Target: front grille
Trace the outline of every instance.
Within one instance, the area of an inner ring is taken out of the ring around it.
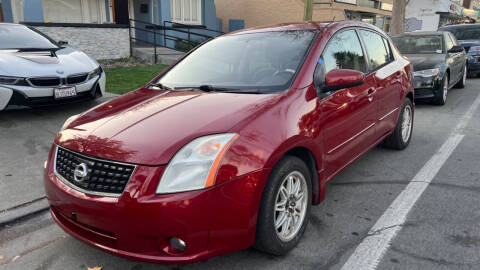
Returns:
[[[73,85],[82,83],[86,81],[88,77],[88,73],[86,73],[82,74],[74,75],[67,77],[66,81],[68,85]]]
[[[30,78],[27,80],[31,83],[30,84],[36,87],[55,87],[61,85],[61,79],[58,77],[44,77],[40,78]]]
[[[120,196],[122,193],[136,166],[88,157],[57,146],[55,172],[63,178],[68,183],[65,183],[84,192],[89,193],[110,196]],[[76,168],[79,173],[85,170],[86,174],[84,177],[81,173],[75,177],[75,172]]]

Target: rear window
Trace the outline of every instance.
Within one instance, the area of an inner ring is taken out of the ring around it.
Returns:
[[[5,25],[0,25],[0,49],[27,49],[31,48],[46,49],[59,48],[47,38],[36,32],[24,26],[20,25],[11,25],[7,24]]]

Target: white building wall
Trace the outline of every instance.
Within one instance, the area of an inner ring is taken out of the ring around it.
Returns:
[[[406,8],[406,26],[405,28],[406,32],[419,31],[436,31],[438,28],[440,17],[440,15],[435,13],[438,11],[441,4],[442,0],[413,0],[409,2]]]

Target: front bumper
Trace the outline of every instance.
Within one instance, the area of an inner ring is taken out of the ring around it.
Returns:
[[[100,76],[81,84],[75,85],[77,92],[77,96],[59,100],[55,100],[53,96],[54,88],[48,87],[43,88],[39,87],[21,86],[0,85],[0,111],[10,106],[25,106],[32,107],[47,106],[89,100],[93,98],[98,88],[103,96],[105,92],[106,78],[104,71]]]
[[[266,176],[265,171],[258,171],[204,190],[162,195],[155,195],[155,190],[165,166],[156,167],[138,166],[129,181],[121,197],[105,197],[85,194],[69,187],[56,176],[53,170],[54,162],[54,151],[51,151],[44,177],[44,184],[54,220],[69,234],[89,244],[112,254],[136,260],[157,263],[192,263],[232,251],[248,248],[254,241],[259,199],[257,187],[260,180]],[[180,238],[188,245],[184,253],[171,248],[169,241],[173,237]]]
[[[438,77],[440,76],[424,78],[426,77],[415,76],[414,79],[414,95],[415,99],[430,99],[435,98],[438,94],[441,88],[442,81],[440,77]]]

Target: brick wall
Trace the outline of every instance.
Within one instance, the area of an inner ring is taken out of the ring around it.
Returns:
[[[222,20],[223,31],[228,33],[228,23],[230,19],[236,19],[245,20],[245,28],[256,26],[292,22],[299,22],[303,21],[304,15],[304,0],[215,0],[215,4],[217,9],[217,17]],[[345,9],[366,12],[370,12],[378,14],[387,15],[391,16],[391,12],[359,6],[352,5],[333,2],[333,6],[323,5],[315,5],[313,13],[313,21],[331,21],[334,17],[336,21],[346,20]],[[330,2],[328,1],[317,1],[320,2]]]
[[[68,41],[68,47],[74,48],[84,52],[93,58],[97,59],[115,59],[129,57],[130,53],[129,32],[128,28],[86,27],[71,27],[49,26],[32,26],[47,35],[56,41]]]

